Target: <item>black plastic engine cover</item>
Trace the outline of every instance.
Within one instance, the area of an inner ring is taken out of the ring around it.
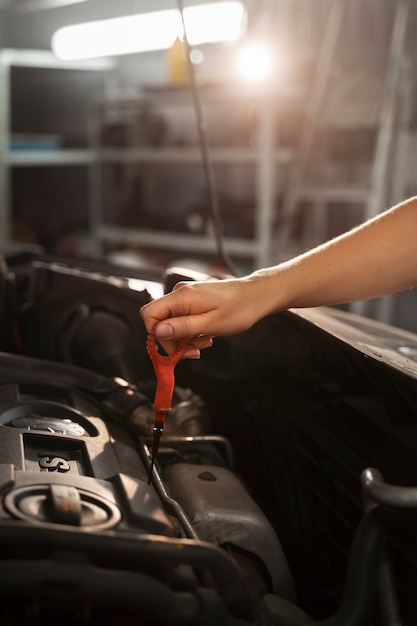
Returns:
[[[0,490],[3,497],[0,512],[0,522],[14,519],[30,525],[41,525],[45,528],[69,527],[88,532],[112,529],[117,532],[153,533],[173,536],[174,530],[155,493],[147,483],[147,475],[131,439],[124,429],[104,420],[98,409],[79,393],[69,391],[67,397],[49,397],[35,396],[17,385],[6,384],[0,387]]]

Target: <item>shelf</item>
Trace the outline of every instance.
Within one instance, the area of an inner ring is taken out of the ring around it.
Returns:
[[[258,105],[282,102],[300,102],[306,95],[306,87],[302,84],[281,82],[276,84],[267,83],[259,84],[255,87],[250,84],[244,84],[240,81],[230,82],[224,83],[213,83],[201,84],[199,88],[202,104],[221,104],[232,106],[238,102],[245,103],[252,103]],[[157,105],[166,105],[167,103],[171,106],[186,104],[193,107],[192,91],[189,85],[182,86],[145,86],[141,92],[145,98]]]
[[[101,161],[110,162],[145,162],[154,164],[157,163],[201,163],[202,159],[201,149],[197,147],[166,147],[156,148],[102,148],[97,152]],[[244,147],[235,147],[227,148],[213,147],[210,151],[210,156],[212,161],[218,163],[241,164],[247,163],[252,164],[257,163],[259,159],[259,152],[255,149]],[[275,152],[273,156],[273,161],[278,164],[283,165],[291,162],[292,154],[291,150],[282,149]]]
[[[94,132],[95,118],[90,120],[91,144],[85,148],[55,148],[10,150],[10,85],[13,75],[10,71],[11,66],[66,70],[81,70],[105,72],[106,80],[105,93],[114,94],[114,69],[118,66],[113,59],[101,59],[84,62],[62,62],[48,50],[24,50],[0,49],[0,244],[9,242],[11,229],[10,172],[11,168],[70,166],[88,166],[90,173],[89,219],[92,236],[101,241],[138,243],[163,249],[197,252],[216,252],[215,239],[211,236],[122,228],[104,223],[100,165],[116,163],[132,164],[203,165],[203,154],[197,142],[193,146],[192,141],[179,145],[109,147],[100,145],[100,133]],[[218,144],[222,137],[210,149],[210,158],[214,166],[250,166],[255,172],[254,226],[255,232],[253,239],[227,238],[225,243],[230,253],[253,258],[255,267],[262,267],[270,262],[274,253],[271,235],[275,209],[275,197],[279,180],[278,169],[292,163],[293,152],[276,142],[275,122],[280,103],[296,98],[299,102],[300,92],[296,89],[292,91],[285,86],[267,87],[263,90],[229,85],[203,85],[202,92],[205,103],[219,105],[230,113],[231,107],[240,102],[246,107],[249,103],[258,117],[256,143],[249,147],[248,142],[224,147]],[[193,106],[190,88],[143,89],[145,97],[167,106]]]
[[[40,151],[30,150],[9,151],[4,158],[4,162],[9,166],[17,167],[38,166],[60,166],[83,165],[91,165],[97,160],[97,154],[94,150],[84,149],[61,149],[59,150],[44,150]]]
[[[216,114],[222,116],[223,125],[228,123],[224,116],[230,115],[236,122],[235,105],[242,105],[245,110],[249,109],[257,123],[252,133],[253,139],[250,145],[245,135],[234,143],[221,145],[222,140],[227,141],[227,137],[219,133],[215,140],[212,133],[209,157],[212,165],[218,169],[224,166],[226,179],[229,168],[234,176],[233,166],[252,168],[248,182],[253,192],[253,236],[249,238],[227,236],[224,243],[229,253],[252,259],[254,268],[263,267],[271,263],[276,255],[273,238],[277,197],[280,192],[283,170],[287,170],[294,157],[293,150],[285,143],[279,144],[279,128],[275,127],[280,118],[280,107],[291,98],[301,98],[298,90],[267,88],[256,90],[248,87],[239,89],[234,85],[207,85],[200,88],[204,104],[218,106]],[[96,166],[93,181],[93,199],[92,231],[99,242],[138,244],[161,249],[216,253],[216,242],[214,236],[198,235],[187,232],[179,233],[137,228],[124,228],[113,224],[104,217],[103,174],[102,168]],[[159,146],[121,147],[101,144],[102,132],[98,114],[92,121],[92,146],[96,148],[98,157],[97,165],[116,164],[166,165],[167,169],[174,166],[204,166],[204,156],[198,142],[198,135],[181,143],[173,141]],[[165,114],[175,126],[179,108],[180,122],[194,124],[194,118],[184,114],[184,107],[194,107],[189,87],[175,88],[168,87],[159,89],[143,89],[138,96],[158,110],[162,105],[168,109]],[[107,103],[111,108],[126,102],[121,94],[118,99],[115,95],[108,101],[100,104],[101,108]],[[240,180],[245,180],[246,172],[242,170]]]
[[[97,228],[96,235],[99,240],[114,243],[142,244],[143,245],[160,249],[172,249],[184,251],[203,252],[216,252],[216,244],[213,236],[201,235],[193,235],[185,233],[175,233],[156,230],[149,230],[117,227],[117,226],[101,224]],[[225,243],[229,253],[245,256],[255,255],[257,251],[258,245],[254,240],[235,238],[228,237]]]
[[[2,48],[0,52],[0,245],[9,245],[11,241],[12,225],[11,169],[17,167],[87,166],[91,166],[97,161],[97,151],[90,149],[51,147],[34,148],[11,149],[13,137],[11,131],[11,82],[13,78],[12,67],[21,67],[52,70],[103,72],[105,77],[105,84],[104,91],[109,93],[114,87],[114,71],[117,65],[114,59],[97,59],[85,61],[61,61],[50,50],[18,49]],[[39,135],[40,142],[48,136]]]
[[[0,50],[0,64],[3,66],[13,66],[52,69],[85,70],[88,71],[107,71],[115,68],[115,64],[114,60],[108,58],[79,61],[63,61],[56,57],[52,52],[47,50],[27,49],[16,49],[4,48]]]

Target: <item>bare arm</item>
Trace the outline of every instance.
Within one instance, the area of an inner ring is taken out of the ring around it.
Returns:
[[[370,220],[350,231],[280,266],[255,272],[254,276],[268,278],[279,287],[275,302],[267,302],[271,312],[275,309],[337,304],[372,298],[404,290],[417,284],[417,198],[412,198]]]
[[[168,339],[166,346],[172,349],[173,341],[185,336],[190,337],[190,349],[187,356],[198,356],[199,349],[210,345],[210,336],[234,334],[243,331],[268,314],[289,308],[339,304],[372,298],[404,290],[417,285],[417,196],[400,204],[344,234],[286,262],[273,267],[260,270],[240,279],[181,284],[170,294],[142,308],[141,315],[148,330],[154,329],[161,339]]]

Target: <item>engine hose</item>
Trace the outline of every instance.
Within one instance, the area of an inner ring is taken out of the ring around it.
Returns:
[[[47,386],[57,386],[63,388],[75,388],[86,391],[98,399],[107,400],[113,396],[118,397],[113,406],[122,406],[124,414],[130,414],[137,406],[150,403],[148,398],[139,392],[136,387],[119,378],[111,378],[81,367],[30,357],[14,355],[0,351],[0,382],[7,383],[33,384]]]
[[[188,592],[175,592],[153,577],[141,573],[116,570],[105,570],[85,564],[62,563],[54,561],[7,560],[0,563],[0,597],[3,603],[15,593],[20,599],[26,590],[30,597],[43,598],[45,590],[52,590],[47,596],[46,603],[55,605],[59,601],[67,611],[79,608],[77,600],[87,601],[89,605],[97,605],[100,609],[117,606],[127,611],[133,611],[155,623],[176,626],[191,626],[200,622],[202,608],[195,594]],[[57,600],[53,598],[53,591],[59,591]]]
[[[403,626],[403,622],[400,609],[396,584],[391,564],[386,555],[384,555],[380,570],[378,584],[378,615],[381,626]]]
[[[99,393],[107,394],[111,392],[120,384],[113,379],[107,378],[90,370],[71,365],[58,363],[58,362],[0,352],[0,379],[5,382],[19,382],[39,384],[45,384],[46,380],[48,384],[57,384],[68,387],[76,387],[85,389],[92,392],[97,389]]]
[[[417,511],[417,487],[405,487],[386,484],[381,473],[373,468],[368,468],[361,474],[361,484],[365,507],[371,508],[377,506],[390,515],[392,522],[392,513],[401,511],[403,519],[404,513]],[[384,550],[383,558],[381,564],[378,582],[378,613],[381,626],[402,626],[403,622],[401,615],[395,578],[386,550]],[[414,524],[415,515],[412,520]]]
[[[385,483],[382,474],[374,468],[368,468],[361,474],[361,484],[365,508],[365,514],[356,534],[352,548],[348,568],[343,598],[337,613],[332,618],[316,623],[322,626],[369,626],[378,587],[387,596],[383,599],[386,607],[389,599],[391,615],[399,616],[392,576],[387,576],[389,565],[386,560],[384,546],[385,531],[383,527],[387,521],[385,513],[406,511],[413,512],[417,510],[417,488],[392,485]]]
[[[361,478],[362,486],[362,490],[365,498],[372,503],[377,504],[385,508],[405,510],[413,511],[417,511],[417,487],[405,487],[393,485],[385,483],[381,473],[377,470],[373,468],[368,468],[362,474]]]
[[[135,347],[133,330],[129,322],[117,312],[104,309],[93,309],[85,303],[79,303],[74,312],[60,342],[62,355],[65,362],[81,366],[110,377],[120,377],[131,383],[135,383],[138,379],[137,372],[137,351]]]
[[[19,527],[14,523],[3,522],[0,528],[0,546],[4,554],[10,554],[11,547],[13,554],[25,554],[27,550],[33,552],[34,545],[41,555],[61,550],[86,554],[94,558],[96,563],[108,567],[126,567],[133,571],[186,564],[198,571],[210,573],[216,590],[222,598],[225,604],[234,615],[248,618],[253,614],[252,596],[245,580],[238,569],[222,549],[210,543],[188,539],[178,539],[155,535],[117,535],[112,532],[100,533],[56,529],[51,525]]]
[[[368,511],[363,518],[356,532],[351,551],[347,571],[342,600],[336,614],[330,618],[315,623],[320,626],[369,626],[374,608],[380,563],[385,533],[381,523],[378,509],[374,508]]]

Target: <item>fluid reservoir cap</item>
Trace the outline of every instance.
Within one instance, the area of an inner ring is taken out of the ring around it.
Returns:
[[[9,513],[19,519],[36,524],[60,524],[80,527],[82,529],[102,530],[112,528],[120,522],[121,516],[120,510],[116,505],[102,497],[90,492],[69,485],[51,484],[49,485],[34,485],[14,489],[7,494],[4,501],[5,506]]]
[[[59,523],[80,526],[82,521],[82,509],[80,493],[75,487],[64,485],[53,485],[49,486],[46,502],[47,511],[52,521]]]
[[[32,415],[20,416],[13,419],[11,423],[15,427],[30,430],[37,430],[67,435],[67,434],[75,436],[83,436],[85,432],[84,428],[78,423],[68,418],[50,417],[30,414]]]

